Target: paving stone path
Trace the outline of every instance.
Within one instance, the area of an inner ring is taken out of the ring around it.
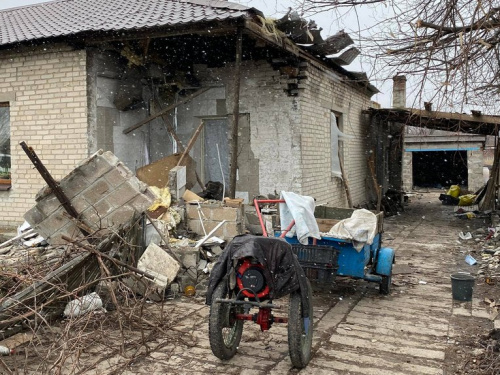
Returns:
[[[396,249],[397,264],[395,270],[393,292],[388,296],[379,295],[377,284],[343,278],[330,290],[324,290],[314,293],[315,322],[314,355],[308,367],[299,372],[291,368],[288,352],[286,325],[275,324],[269,332],[261,333],[256,324],[246,322],[238,354],[231,361],[221,362],[211,354],[208,339],[208,307],[204,306],[201,299],[184,299],[170,303],[179,316],[177,328],[195,336],[197,340],[193,347],[182,346],[168,347],[151,355],[130,368],[130,374],[162,373],[175,374],[213,373],[236,374],[328,374],[381,375],[446,374],[447,361],[454,360],[449,355],[461,328],[457,323],[459,318],[487,320],[488,315],[477,299],[470,303],[454,303],[451,297],[450,273],[467,267],[457,250],[458,232],[464,229],[464,222],[451,217],[452,208],[440,205],[435,194],[425,194],[410,204],[409,209],[399,216],[385,219],[384,245]]]

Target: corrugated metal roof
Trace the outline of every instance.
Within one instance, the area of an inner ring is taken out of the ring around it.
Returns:
[[[70,35],[88,31],[110,31],[142,29],[204,21],[224,20],[250,16],[252,8],[221,0],[57,0],[55,1],[0,11],[0,45],[46,38]]]

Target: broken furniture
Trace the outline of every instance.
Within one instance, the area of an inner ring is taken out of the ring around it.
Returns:
[[[381,294],[389,294],[391,288],[392,270],[395,254],[394,249],[381,247],[383,227],[383,213],[376,213],[376,221],[375,236],[357,250],[356,240],[346,238],[342,239],[333,237],[327,233],[321,233],[321,239],[310,239],[306,245],[300,244],[296,236],[289,237],[285,236],[295,223],[291,222],[286,229],[282,227],[280,231],[276,231],[273,235],[284,237],[291,245],[309,279],[325,284],[332,284],[336,275],[353,277],[379,283]],[[322,206],[318,206],[315,215],[321,216],[323,226],[326,220],[332,220],[336,223],[344,219],[350,218],[355,210]],[[254,203],[257,213],[261,221],[263,236],[272,236],[273,232],[269,234],[262,220],[260,205],[265,203],[286,204],[286,200],[261,200],[255,199]]]
[[[221,256],[220,261],[214,266],[210,279],[206,302],[210,305],[209,328],[209,336],[210,346],[215,356],[223,360],[231,359],[236,353],[242,334],[244,321],[253,321],[260,325],[262,331],[269,330],[273,323],[288,323],[288,336],[289,352],[292,363],[296,368],[304,368],[310,361],[313,329],[313,311],[311,287],[289,244],[281,239],[244,235],[236,238],[230,243]],[[290,295],[288,317],[277,317],[272,314],[272,309],[281,309],[272,301]],[[259,311],[253,314],[249,312],[255,307]]]

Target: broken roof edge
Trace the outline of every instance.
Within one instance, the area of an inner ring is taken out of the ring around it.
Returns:
[[[430,111],[420,109],[412,108],[371,108],[370,111],[384,113],[388,114],[393,113],[406,113],[410,115],[415,116],[424,117],[430,119],[439,119],[474,122],[476,123],[493,124],[500,125],[500,116],[490,115],[484,115],[476,116],[469,114],[454,112]]]
[[[326,57],[322,58],[313,55],[308,51],[302,48],[285,35],[283,36],[275,36],[273,37],[265,33],[260,25],[254,19],[246,19],[244,25],[245,29],[255,36],[273,45],[278,48],[282,49],[313,64],[318,67],[330,69],[335,72],[338,73],[352,81],[357,86],[362,89],[366,90],[370,97],[380,92],[375,86],[370,83],[365,73],[350,72]]]
[[[434,111],[429,111],[412,108],[370,108],[363,112],[380,117],[387,121],[391,121],[411,126],[450,131],[468,134],[493,135],[498,134],[498,130],[500,123],[500,116],[490,115],[485,115],[475,116],[462,113],[458,113]]]
[[[244,5],[224,0],[179,0],[179,2],[184,3],[188,3],[197,5],[214,7],[219,8],[226,8],[231,10],[244,11],[253,11],[258,15],[263,17],[265,15],[261,11],[256,8],[252,7],[248,7]]]

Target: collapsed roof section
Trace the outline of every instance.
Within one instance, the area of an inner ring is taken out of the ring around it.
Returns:
[[[263,13],[256,9],[227,1],[215,0],[108,0],[104,2],[100,0],[57,0],[48,2],[0,11],[0,48],[9,48],[22,44],[47,43],[57,41],[71,41],[75,43],[117,40],[129,40],[135,38],[149,38],[185,35],[221,35],[232,36],[237,28],[243,28],[245,33],[267,42],[277,48],[310,61],[315,60],[345,76],[355,84],[363,88],[370,96],[378,92],[365,75],[348,71],[341,67],[350,64],[360,53],[356,47],[346,48],[353,44],[353,40],[343,31],[324,39],[314,21],[307,21],[291,10],[281,20],[273,21],[264,18]]]

